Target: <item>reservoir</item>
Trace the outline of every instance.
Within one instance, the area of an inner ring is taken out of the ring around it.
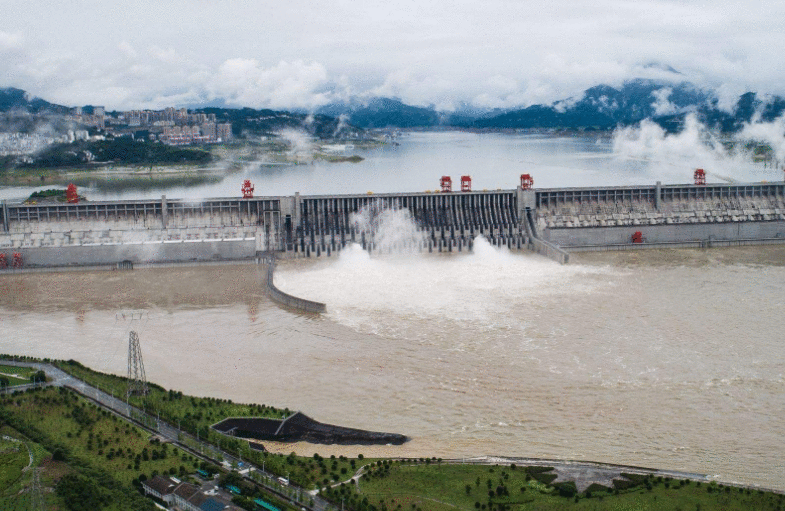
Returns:
[[[602,461],[706,473],[722,479],[785,489],[785,345],[781,340],[785,325],[785,249],[776,247],[579,254],[566,267],[530,253],[510,253],[477,241],[473,253],[402,255],[371,258],[361,250],[347,249],[337,259],[282,261],[275,282],[285,292],[328,303],[328,314],[317,316],[283,310],[264,297],[264,269],[253,265],[182,267],[113,272],[68,272],[0,276],[0,352],[76,360],[99,370],[125,374],[129,330],[139,332],[148,379],[182,392],[299,409],[322,422],[409,435],[413,440],[405,445],[356,450],[368,455],[460,457],[495,454]],[[520,173],[531,170],[537,186],[647,184],[655,181],[690,182],[690,160],[677,167],[653,153],[642,160],[612,141],[446,133],[418,133],[402,137],[401,147],[384,149],[355,166],[296,166],[292,171],[253,169],[257,191],[267,186],[271,193],[357,192],[375,182],[377,192],[435,189],[439,175],[471,173],[478,188],[511,187]],[[716,174],[735,173],[737,179],[782,179],[764,167],[718,158]],[[163,192],[170,196],[231,196],[235,180],[227,178],[225,187]],[[313,453],[313,446],[280,446],[283,452]],[[319,448],[320,453],[353,453],[350,447]],[[519,162],[537,160],[539,171]]]

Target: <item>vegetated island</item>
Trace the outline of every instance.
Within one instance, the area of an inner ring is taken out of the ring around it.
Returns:
[[[77,362],[24,359],[50,369],[50,375],[35,367],[21,367],[8,356],[1,356],[0,365],[0,505],[3,509],[30,509],[30,503],[40,499],[48,509],[152,511],[163,500],[143,497],[144,488],[161,483],[202,485],[216,481],[237,509],[295,510],[323,508],[325,501],[352,511],[441,511],[468,510],[503,511],[583,509],[684,509],[717,510],[784,509],[785,494],[722,484],[697,476],[680,478],[632,467],[617,467],[618,476],[598,483],[585,478],[564,479],[565,467],[533,463],[502,462],[498,459],[446,460],[431,458],[405,459],[381,459],[334,457],[285,455],[266,452],[259,444],[224,435],[209,426],[226,417],[260,417],[282,419],[292,412],[261,404],[239,404],[223,399],[193,397],[149,383],[149,394],[128,396],[128,404],[139,410],[129,418],[102,405],[108,401],[122,411],[128,382],[125,378],[93,371]],[[55,366],[81,381],[66,387]]]

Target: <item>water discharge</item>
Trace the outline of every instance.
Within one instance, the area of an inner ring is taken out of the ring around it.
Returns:
[[[278,272],[276,285],[296,295],[309,297],[329,304],[328,316],[345,325],[358,330],[389,336],[418,337],[432,334],[418,327],[410,331],[411,320],[436,324],[449,323],[453,326],[480,331],[486,328],[505,328],[519,330],[521,322],[509,313],[522,304],[534,304],[545,296],[590,293],[593,289],[614,285],[601,277],[611,274],[612,270],[575,265],[565,267],[538,256],[512,254],[505,248],[499,249],[490,245],[483,237],[477,237],[471,253],[440,255],[412,253],[373,258],[358,245],[352,245],[342,252],[337,262],[320,262],[304,270]],[[388,239],[389,244],[398,245],[397,241]]]

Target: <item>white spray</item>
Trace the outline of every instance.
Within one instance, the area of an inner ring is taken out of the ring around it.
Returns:
[[[379,202],[375,202],[350,217],[357,231],[366,233],[367,241],[372,241],[374,245],[374,250],[381,253],[408,254],[415,254],[427,239],[425,233],[417,229],[414,219],[408,209],[386,207]]]
[[[339,322],[357,330],[399,338],[418,338],[422,331],[419,322],[470,322],[490,328],[510,328],[516,331],[522,327],[520,318],[508,313],[508,309],[524,301],[544,303],[540,299],[553,294],[591,292],[598,287],[612,285],[607,277],[610,270],[576,265],[563,266],[540,256],[528,253],[512,253],[505,248],[492,247],[483,237],[475,238],[472,253],[432,254],[416,251],[400,252],[401,248],[421,236],[406,209],[381,211],[370,223],[377,222],[386,245],[400,248],[393,254],[371,255],[357,244],[347,246],[338,258],[325,259],[306,268],[288,269],[286,265],[279,266],[275,283],[286,292],[327,303],[329,315]]]
[[[278,136],[286,141],[290,147],[288,154],[298,161],[309,161],[313,159],[315,148],[312,138],[304,131],[292,129],[284,129],[279,132]]]

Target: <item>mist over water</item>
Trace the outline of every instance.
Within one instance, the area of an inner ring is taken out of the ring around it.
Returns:
[[[704,168],[710,182],[749,182],[765,180],[783,180],[782,166],[785,161],[785,118],[780,118],[772,122],[762,122],[758,119],[745,125],[738,134],[723,137],[700,122],[695,115],[691,114],[686,117],[683,131],[674,134],[668,133],[653,121],[645,120],[637,125],[617,129],[613,134],[612,153],[619,162],[637,162],[647,168],[647,172],[654,175],[665,184],[690,182],[688,169]],[[766,143],[772,148],[772,160],[767,162],[754,162],[753,153],[745,146],[749,142]],[[734,145],[729,149],[723,142]]]

